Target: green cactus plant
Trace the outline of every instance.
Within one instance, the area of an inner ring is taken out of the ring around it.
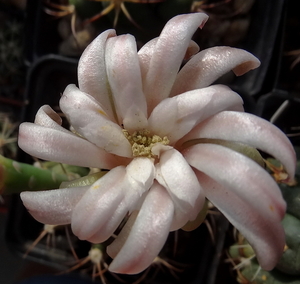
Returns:
[[[9,194],[18,193],[28,190],[30,191],[41,190],[45,190],[59,188],[62,182],[66,182],[71,179],[78,178],[85,175],[87,180],[91,177],[86,175],[88,175],[90,169],[66,165],[63,165],[55,163],[45,164],[48,168],[43,168],[23,163],[18,162],[11,159],[6,158],[0,155],[0,193],[5,195]]]

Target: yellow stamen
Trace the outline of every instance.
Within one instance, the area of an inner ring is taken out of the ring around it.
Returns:
[[[140,156],[152,158],[154,156],[151,151],[152,148],[155,144],[160,143],[164,145],[168,145],[169,144],[169,140],[166,136],[162,138],[160,136],[156,135],[151,136],[150,131],[146,130],[137,131],[135,132],[131,135],[128,131],[124,129],[123,132],[125,136],[128,140],[132,146],[132,152],[134,157],[138,157]]]

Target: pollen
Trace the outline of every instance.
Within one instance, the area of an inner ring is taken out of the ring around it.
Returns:
[[[124,128],[123,132],[125,136],[128,140],[130,143],[132,147],[132,152],[134,157],[141,157],[139,156],[153,158],[154,156],[151,151],[153,146],[158,143],[160,143],[163,145],[167,145],[169,144],[169,140],[166,136],[162,137],[161,137],[157,135],[152,135],[151,136],[150,131],[146,130],[137,131],[132,134],[131,134],[126,130]]]
[[[261,276],[261,278],[264,282],[265,281],[267,280],[267,276],[265,274]]]

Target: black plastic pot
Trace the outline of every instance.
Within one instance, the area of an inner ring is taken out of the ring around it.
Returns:
[[[255,114],[272,122],[288,135],[293,145],[300,145],[300,121],[299,110],[300,108],[299,83],[300,64],[297,65],[292,68],[292,64],[295,59],[287,56],[286,52],[299,48],[299,41],[295,40],[295,30],[299,30],[300,23],[298,19],[297,8],[297,2],[291,0],[287,6],[281,20],[281,26],[278,33],[276,41],[276,53],[272,60],[273,72],[272,88],[258,99],[256,105]]]
[[[284,26],[284,17],[287,1],[283,0],[271,1],[266,0],[264,1],[256,1],[252,10],[252,19],[248,34],[241,47],[255,55],[261,62],[261,66],[258,68],[236,79],[233,83],[231,87],[237,91],[241,95],[245,94],[256,97],[271,91],[274,87],[274,83],[276,79],[277,71],[277,64],[279,57],[281,54],[281,45],[282,33]]]

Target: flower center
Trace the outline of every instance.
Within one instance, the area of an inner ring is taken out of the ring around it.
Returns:
[[[156,135],[151,136],[150,131],[146,130],[137,131],[135,132],[131,135],[128,131],[124,129],[123,132],[125,136],[128,140],[132,146],[132,152],[134,157],[138,157],[140,156],[152,158],[154,156],[151,151],[152,148],[155,144],[160,143],[164,145],[168,145],[169,144],[169,140],[165,135],[162,139],[160,136]]]

